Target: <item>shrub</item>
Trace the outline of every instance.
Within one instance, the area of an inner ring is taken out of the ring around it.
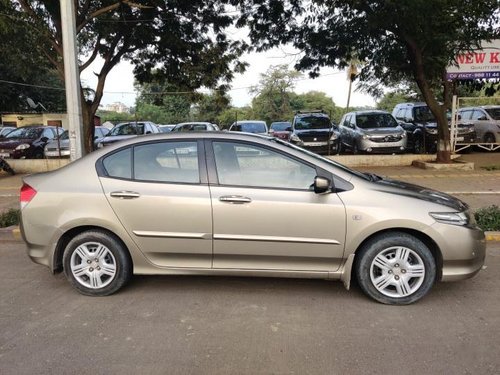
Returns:
[[[477,210],[474,215],[478,226],[485,231],[500,231],[500,209],[497,205],[494,205],[483,208]]]
[[[6,227],[14,225],[18,225],[19,223],[20,210],[18,209],[10,209],[0,214],[0,227]]]

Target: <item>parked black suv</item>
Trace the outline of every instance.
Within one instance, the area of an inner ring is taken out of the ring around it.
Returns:
[[[400,125],[407,133],[408,138],[407,149],[417,154],[425,152],[436,152],[437,148],[438,129],[436,120],[426,103],[401,103],[396,105],[392,113]],[[470,124],[459,124],[457,127],[457,139],[462,143],[470,143],[474,142],[476,136],[474,127]]]
[[[295,115],[292,124],[290,138],[290,142],[299,146],[318,153],[331,154],[337,154],[340,148],[340,134],[337,128],[331,122],[327,114],[322,111],[298,111]]]

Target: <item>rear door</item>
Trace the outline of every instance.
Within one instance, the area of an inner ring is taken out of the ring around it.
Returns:
[[[203,154],[203,142],[194,140],[177,140],[144,143],[123,149],[102,159],[100,166],[100,180],[106,196],[118,219],[138,246],[151,262],[158,266],[171,267],[183,267],[210,268],[212,261],[212,219],[211,204],[204,160],[198,156]]]
[[[214,268],[228,269],[282,270],[315,271],[333,271],[339,268],[343,255],[346,223],[344,206],[336,193],[317,195],[309,188],[318,172],[316,167],[291,156],[257,144],[240,141],[214,141],[207,144],[209,155],[207,159],[210,171],[210,188],[213,208]]]

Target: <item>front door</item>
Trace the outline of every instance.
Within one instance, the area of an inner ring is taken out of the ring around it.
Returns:
[[[105,158],[102,164],[108,175],[100,178],[104,192],[117,217],[135,242],[149,260],[156,265],[168,267],[183,267],[210,268],[212,261],[212,218],[210,197],[208,185],[200,180],[205,172],[204,165],[198,158],[198,141],[166,141],[143,144],[124,149]]]
[[[315,167],[292,157],[258,145],[235,141],[213,141],[209,152],[213,151],[213,156],[218,182],[210,185],[213,211],[214,268],[228,269],[283,270],[312,271],[334,271],[338,269],[342,260],[346,227],[344,205],[335,193],[320,195],[314,193],[310,188],[318,172]]]

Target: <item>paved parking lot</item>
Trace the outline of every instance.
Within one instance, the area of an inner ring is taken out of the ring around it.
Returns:
[[[317,280],[229,278],[223,277],[135,277],[130,285],[117,295],[101,298],[84,297],[73,291],[62,275],[52,276],[46,268],[34,264],[26,257],[23,244],[3,242],[0,249],[0,374],[70,374],[75,373],[178,374],[343,374],[347,373],[458,374],[497,374],[500,368],[498,345],[500,341],[500,243],[488,244],[487,268],[473,279],[457,283],[438,284],[425,299],[414,305],[402,307],[385,306],[369,300],[356,287],[348,293],[339,282]]]

